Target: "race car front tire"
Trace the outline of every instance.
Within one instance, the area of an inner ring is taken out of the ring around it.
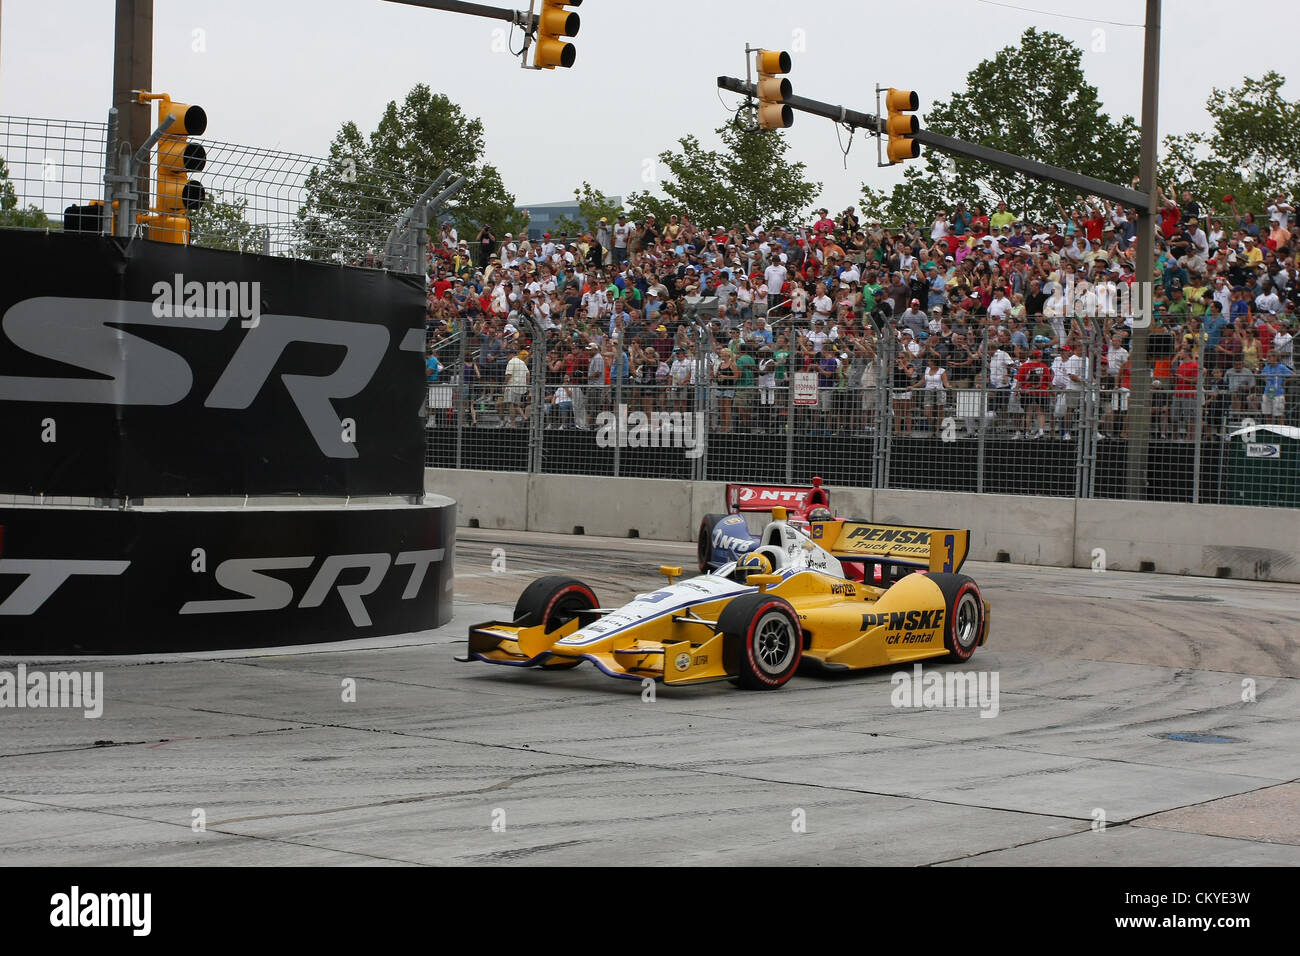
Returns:
[[[986,626],[983,601],[977,584],[967,575],[932,573],[927,576],[941,588],[945,601],[944,641],[949,651],[948,659],[959,662],[968,661],[983,639]]]
[[[516,625],[523,627],[531,627],[544,624],[547,632],[555,630],[575,617],[580,611],[589,610],[600,607],[593,589],[580,581],[565,576],[553,575],[539,578],[527,586],[517,601],[513,619]]]
[[[782,598],[766,593],[743,595],[730,602],[719,617],[717,628],[723,635],[724,667],[735,683],[745,689],[770,690],[783,686],[797,671],[802,652],[802,633],[795,610]]]

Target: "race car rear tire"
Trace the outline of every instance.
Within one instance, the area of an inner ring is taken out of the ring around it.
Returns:
[[[949,652],[948,659],[960,662],[968,661],[983,639],[985,626],[984,604],[977,584],[968,575],[932,573],[927,577],[939,586],[945,598],[944,642]]]
[[[713,551],[712,544],[712,536],[714,528],[718,521],[727,516],[720,514],[709,514],[702,519],[697,539],[697,559],[700,573],[706,573],[710,570],[709,563]]]
[[[577,615],[579,611],[597,608],[599,604],[594,591],[583,582],[564,576],[555,575],[539,578],[527,586],[517,601],[513,620],[518,626],[529,627],[545,624],[547,633],[557,629]]]
[[[782,598],[766,593],[744,595],[730,602],[719,617],[717,628],[723,635],[724,667],[735,683],[745,689],[770,690],[783,686],[797,671],[802,652],[802,633],[795,610]]]

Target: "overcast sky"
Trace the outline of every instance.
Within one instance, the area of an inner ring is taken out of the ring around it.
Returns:
[[[1084,71],[1110,113],[1139,117],[1144,3],[1139,0],[1007,0],[939,0],[926,4],[854,0],[590,0],[582,6],[577,65],[571,70],[527,71],[500,48],[505,23],[375,0],[155,0],[154,89],[207,109],[209,138],[322,155],[342,122],[353,119],[366,133],[373,129],[385,104],[423,81],[485,122],[487,155],[521,205],[568,199],[583,178],[610,195],[645,189],[655,155],[689,132],[708,144],[738,98],[716,90],[717,75],[744,75],[744,43],[791,50],[795,93],[873,112],[875,83],[914,88],[920,94],[922,121],[928,104],[964,87],[967,72],[1032,26],[1061,33],[1084,49]],[[0,113],[102,121],[111,103],[113,0],[0,0]],[[1288,42],[1300,24],[1300,4],[1285,2],[1260,10],[1205,0],[1165,0],[1163,25],[1160,134],[1205,128],[1204,102],[1212,86],[1227,87],[1272,68],[1286,75]],[[876,167],[874,140],[856,135],[846,171],[832,122],[797,113],[791,151],[824,186],[822,201],[835,211],[858,200],[860,182],[888,187],[901,173]],[[484,0],[505,7],[522,7],[527,0]]]

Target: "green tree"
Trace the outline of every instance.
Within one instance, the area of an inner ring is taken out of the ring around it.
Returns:
[[[667,198],[660,198],[647,191],[631,194],[627,204],[636,218],[653,213],[661,224],[672,214],[688,214],[699,226],[730,226],[754,220],[774,224],[794,224],[804,218],[822,185],[805,179],[806,165],[788,160],[789,141],[780,133],[749,132],[732,122],[716,130],[724,146],[723,150],[704,150],[695,135],[686,135],[678,141],[681,150],[660,152],[658,161],[669,173],[660,184]]]
[[[1300,191],[1300,101],[1287,100],[1280,92],[1286,78],[1271,70],[1258,80],[1245,76],[1241,86],[1225,90],[1213,89],[1205,105],[1213,125],[1208,134],[1199,131],[1164,138],[1160,168],[1161,185],[1190,190],[1197,199],[1211,207],[1222,206],[1224,197],[1232,195],[1239,210],[1261,212],[1279,189],[1291,196]]]
[[[1096,88],[1085,81],[1081,49],[1058,33],[1026,29],[1017,46],[1007,46],[969,71],[965,90],[934,104],[924,117],[923,127],[930,132],[948,135],[1119,184],[1128,184],[1137,171],[1139,152],[1139,129],[1131,115],[1115,121],[1104,113]],[[905,179],[888,193],[863,185],[862,203],[869,216],[888,222],[929,222],[940,209],[950,209],[959,200],[983,205],[990,214],[1000,199],[1020,218],[1056,217],[1056,203],[1071,204],[1077,198],[1069,188],[977,161],[923,148],[924,169],[910,163],[903,173]]]
[[[498,235],[523,228],[526,221],[515,209],[515,197],[506,190],[496,167],[481,161],[485,150],[483,122],[468,116],[444,95],[433,93],[427,85],[419,84],[400,103],[389,101],[374,131],[367,138],[353,122],[345,122],[332,142],[326,166],[314,168],[306,180],[306,199],[298,214],[303,255],[352,263],[365,254],[381,254],[391,229],[424,189],[445,169],[467,180],[441,213],[451,219],[462,237],[471,240],[484,223],[492,225]]]
[[[220,192],[210,191],[202,208],[190,215],[191,225],[191,245],[233,251],[262,251],[262,235],[260,229],[245,219],[248,200],[239,196],[229,202],[224,201]]]
[[[47,216],[40,208],[33,204],[20,209],[16,190],[10,179],[10,172],[4,159],[0,156],[0,226],[23,228],[50,228],[51,224]]]
[[[578,218],[558,217],[556,224],[558,231],[570,233],[594,233],[598,228],[600,218],[605,217],[611,225],[623,211],[622,205],[614,201],[584,180],[579,188],[573,190],[579,206]]]

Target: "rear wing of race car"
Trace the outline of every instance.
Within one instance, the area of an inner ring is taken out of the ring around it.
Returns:
[[[814,477],[812,487],[736,484],[727,484],[726,489],[726,506],[729,513],[760,512],[770,513],[773,507],[783,507],[792,513],[802,516],[816,506],[829,507],[829,493],[822,485],[821,477]]]
[[[840,560],[893,564],[943,573],[957,573],[963,565],[969,550],[969,530],[927,528],[873,523],[852,519],[813,523],[810,536],[817,544]]]

